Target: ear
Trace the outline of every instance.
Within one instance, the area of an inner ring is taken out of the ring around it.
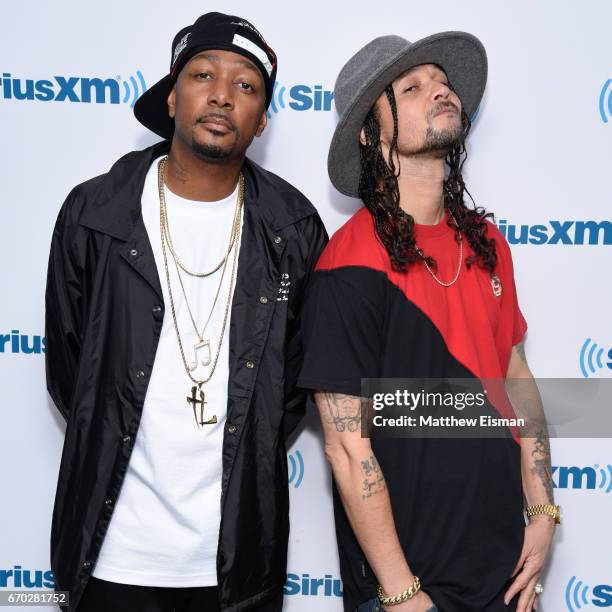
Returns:
[[[172,89],[167,99],[168,109],[169,116],[174,119],[176,111],[176,83]]]
[[[359,138],[361,145],[366,145],[367,141],[365,133],[365,131],[363,128],[360,130],[360,134]]]
[[[260,137],[264,130],[267,124],[267,113],[265,109],[264,110],[260,118],[258,126],[255,135],[256,137]]]

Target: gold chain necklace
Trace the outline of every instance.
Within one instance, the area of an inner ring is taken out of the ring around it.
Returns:
[[[158,165],[158,188],[160,200],[160,225],[161,243],[167,284],[174,326],[185,371],[195,385],[191,387],[190,395],[186,396],[186,400],[192,407],[196,424],[200,427],[206,424],[217,424],[217,416],[213,415],[210,419],[204,421],[204,415],[206,400],[203,385],[209,382],[214,374],[220,353],[227,321],[232,295],[235,278],[239,248],[236,244],[234,251],[230,284],[223,320],[220,340],[210,373],[204,380],[198,380],[191,373],[185,355],[178,325],[168,266],[164,230],[164,211],[165,207],[164,190],[164,173],[165,159],[161,159]],[[238,239],[241,232],[241,214],[243,202],[244,180],[241,174],[240,179],[238,198],[238,216],[237,227]],[[198,419],[197,408],[198,404],[200,406]]]
[[[219,296],[226,270],[228,259],[227,255],[224,259],[221,275],[213,303],[207,319],[200,334],[191,308],[187,296],[177,258],[173,255],[178,278],[193,328],[199,340],[194,346],[194,361],[188,366],[190,371],[195,371],[198,366],[198,349],[206,349],[206,353],[200,364],[204,366],[210,365],[212,355],[210,340],[204,339],[204,335],[213,313]],[[169,221],[167,207],[165,200],[165,195],[159,199],[163,215],[164,234],[167,244],[170,233]],[[237,198],[232,227],[231,236],[236,236],[239,230],[238,223],[239,203],[241,199]],[[228,251],[228,256],[233,245],[233,239],[232,237]],[[163,170],[165,178],[165,167],[167,157],[163,160],[164,162]],[[240,188],[240,179],[239,180],[239,190]]]
[[[178,256],[174,247],[170,232],[169,223],[168,225],[167,209],[166,211],[166,223],[164,229],[164,233],[168,248],[173,258],[177,264],[183,271],[192,276],[200,278],[210,276],[219,270],[226,262],[234,243],[236,236],[236,227],[234,223],[231,228],[230,239],[227,253],[218,265],[214,267],[214,269],[208,272],[194,272],[188,269]],[[164,159],[159,161],[164,163],[164,172],[168,157],[167,155]]]
[[[180,269],[175,259],[174,261],[177,275],[181,289],[192,325],[198,339],[194,347],[194,359],[189,366],[189,371],[195,371],[198,366],[198,357],[197,359],[198,350],[206,348],[207,350],[200,363],[204,366],[209,366],[212,356],[210,339],[204,339],[204,335],[215,308],[225,274],[226,264],[224,264],[213,302],[207,319],[201,333],[198,329],[186,294]]]
[[[416,250],[422,258],[427,269],[436,282],[445,287],[450,287],[458,280],[462,266],[463,252],[463,242],[461,234],[458,232],[459,254],[457,271],[453,279],[449,282],[445,282],[439,279],[426,260],[424,253],[419,247],[415,245]],[[454,215],[448,211],[453,220],[458,231],[459,227]]]

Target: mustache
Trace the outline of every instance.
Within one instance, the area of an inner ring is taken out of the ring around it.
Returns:
[[[458,114],[459,111],[457,107],[452,103],[445,103],[444,105],[440,106],[436,109],[432,115],[432,116],[436,116],[438,114],[447,110],[453,110]]]
[[[202,123],[207,121],[211,121],[215,123],[218,123],[223,125],[232,131],[236,131],[235,127],[231,120],[225,115],[221,113],[211,112],[197,118],[196,123]]]

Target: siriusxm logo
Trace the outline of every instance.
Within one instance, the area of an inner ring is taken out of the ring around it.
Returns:
[[[313,578],[307,573],[303,573],[301,576],[297,574],[288,573],[286,582],[284,588],[284,596],[290,596],[294,595],[311,596],[336,597],[342,597],[342,583],[341,579],[335,578],[330,574],[325,574],[323,578]]]
[[[304,475],[304,463],[301,452],[298,449],[293,452],[288,454],[289,464],[290,468],[289,469],[288,479],[289,485],[291,485],[295,488],[299,488]]]
[[[502,218],[497,224],[500,231],[510,244],[552,245],[556,244],[567,245],[597,245],[601,244],[606,245],[612,244],[612,221],[566,221],[550,220],[547,225],[542,224],[536,225],[518,225],[510,224]]]
[[[606,349],[600,346],[588,337],[583,344],[580,351],[579,362],[581,371],[584,377],[587,378],[598,370],[606,367],[612,371],[612,347],[607,351],[605,363],[602,356],[606,353]]]
[[[313,85],[300,84],[294,85],[289,88],[283,86],[276,82],[274,88],[270,105],[267,115],[271,117],[271,113],[275,114],[286,108],[296,111],[330,111],[332,108],[332,104],[334,96],[333,91],[325,89],[322,85],[317,84]]]
[[[12,589],[17,588],[54,588],[54,578],[51,570],[40,570],[42,569],[32,570],[22,569],[21,565],[16,565],[11,569],[0,569],[0,588],[8,588]]]
[[[592,604],[596,607],[612,607],[612,585],[606,584],[601,584],[597,585],[592,588],[584,583],[575,576],[572,576],[568,582],[565,592],[565,599],[568,612],[574,612]]]
[[[608,464],[603,466],[596,464],[593,466],[552,466],[552,470],[553,488],[564,489],[598,489],[603,493],[610,494],[612,491],[612,465]]]
[[[600,92],[599,101],[599,111],[601,119],[604,123],[608,123],[610,117],[612,117],[612,79],[608,78],[605,82]]]
[[[34,335],[30,336],[25,334],[20,334],[19,330],[11,330],[11,334],[4,334],[0,333],[0,353],[12,353],[39,354],[45,352],[45,337]]]
[[[60,102],[109,104],[129,103],[132,108],[136,101],[147,89],[145,81],[141,71],[137,70],[136,75],[124,80],[119,76],[103,79],[97,77],[55,76],[50,79],[42,79],[38,80],[17,78],[8,73],[3,73],[0,82],[0,99],[19,101],[23,100],[47,102],[51,101]]]

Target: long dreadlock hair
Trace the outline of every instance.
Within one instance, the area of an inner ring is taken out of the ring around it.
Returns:
[[[360,142],[360,152],[361,170],[359,182],[359,196],[373,216],[377,233],[389,254],[393,270],[407,272],[411,264],[425,260],[432,269],[436,270],[436,261],[431,257],[419,252],[416,246],[414,231],[414,218],[400,207],[398,179],[400,168],[395,166],[395,158],[399,160],[397,148],[398,132],[397,106],[393,89],[390,85],[384,90],[391,109],[394,126],[392,142],[386,160],[381,146],[380,127],[375,106],[370,110],[363,124],[365,144]],[[486,231],[486,218],[493,217],[493,213],[487,213],[483,207],[477,207],[464,182],[461,171],[467,156],[465,141],[471,128],[471,120],[462,108],[462,136],[458,144],[449,151],[445,158],[445,162],[449,169],[448,175],[443,184],[444,206],[456,220],[458,231],[466,237],[474,252],[466,261],[468,269],[475,261],[492,275],[498,263],[494,239],[488,237]],[[468,194],[475,208],[468,208],[464,202],[464,191]],[[457,231],[450,214],[446,223]],[[458,232],[455,239],[461,238]],[[452,84],[448,87],[453,91]]]

